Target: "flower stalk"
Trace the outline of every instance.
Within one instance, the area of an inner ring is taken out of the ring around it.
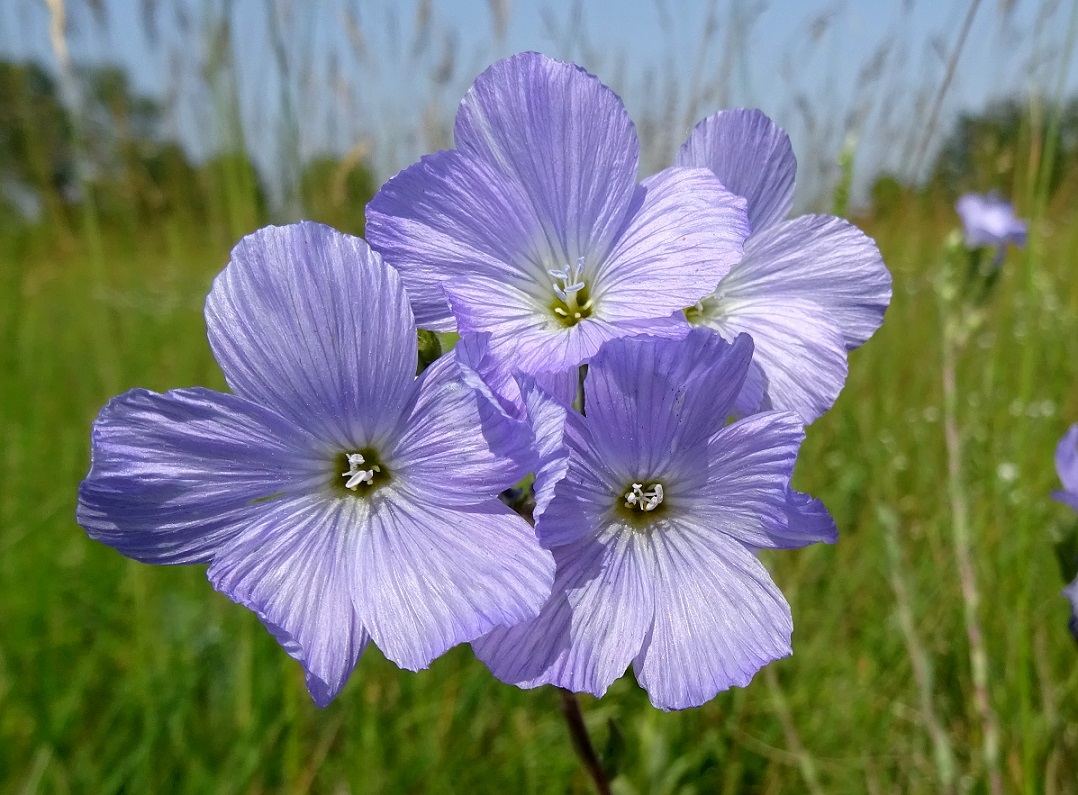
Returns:
[[[964,608],[964,616],[974,691],[974,700],[982,731],[982,753],[992,795],[1002,795],[1003,787],[999,764],[999,725],[991,704],[986,646],[979,616],[980,596],[971,549],[969,511],[964,482],[962,436],[958,418],[957,359],[959,350],[968,338],[977,319],[968,317],[964,306],[953,307],[956,295],[954,288],[946,284],[939,290],[942,326],[941,343],[941,374],[943,397],[943,423],[953,544]],[[945,278],[951,278],[952,268],[947,268]]]
[[[559,694],[561,710],[566,722],[574,751],[578,757],[592,780],[599,795],[610,795],[611,791],[607,775],[595,750],[582,714],[576,694],[563,688],[557,688]]]

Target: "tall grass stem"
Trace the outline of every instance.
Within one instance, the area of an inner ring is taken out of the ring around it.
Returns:
[[[972,555],[969,525],[969,511],[964,481],[962,439],[957,415],[958,397],[956,369],[960,333],[953,318],[946,311],[947,305],[943,304],[943,332],[941,336],[941,370],[943,394],[943,424],[946,453],[948,488],[955,558],[958,567],[973,682],[975,704],[982,730],[982,751],[992,795],[1002,795],[1003,789],[999,765],[999,731],[998,722],[992,707],[989,689],[987,652],[979,616],[980,597]]]

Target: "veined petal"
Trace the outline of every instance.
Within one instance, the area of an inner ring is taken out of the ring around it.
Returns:
[[[742,417],[762,411],[770,410],[772,406],[768,394],[768,387],[767,378],[757,361],[753,361],[749,366],[744,383],[732,409],[733,416]]]
[[[466,275],[482,274],[504,285],[507,280],[518,287],[540,281],[549,293],[547,270],[564,264],[561,253],[554,254],[541,221],[521,185],[486,162],[457,151],[443,151],[425,157],[386,182],[368,205],[366,233],[372,245],[402,275],[419,325],[442,332],[457,329],[441,285]],[[482,293],[471,296],[478,304],[488,299]]]
[[[363,507],[359,500],[300,496],[266,502],[242,533],[218,551],[207,573],[213,586],[231,599],[255,612],[288,654],[299,661],[306,671],[308,688],[317,706],[324,707],[340,692],[369,640],[357,617],[353,602],[357,540],[363,530]]]
[[[514,289],[482,277],[465,277],[443,287],[463,332],[487,331],[491,333],[490,352],[504,367],[535,375],[546,373],[561,373],[588,361],[607,341],[636,332],[632,326],[611,323],[592,317],[581,321],[570,327],[565,327],[534,305],[528,306]],[[475,303],[475,295],[485,295],[484,304]],[[662,318],[656,324],[670,325],[670,319]]]
[[[462,367],[471,370],[489,389],[493,401],[510,417],[518,418],[525,417],[526,409],[517,376],[525,375],[528,381],[544,391],[552,398],[567,406],[571,405],[575,399],[579,380],[578,370],[573,368],[530,374],[525,374],[510,360],[498,359],[492,350],[490,333],[463,334],[453,349],[455,356]]]
[[[569,453],[564,474],[555,481],[553,495],[544,511],[537,517],[535,529],[543,548],[551,549],[573,544],[587,537],[594,537],[608,522],[610,509],[623,499],[622,490],[627,486],[625,473],[608,466],[592,439],[591,428],[592,422],[571,411],[566,414],[562,441]]]
[[[786,513],[788,534],[784,537],[778,533],[772,533],[773,538],[781,548],[799,548],[816,542],[829,543],[836,543],[838,539],[838,532],[836,524],[822,501],[809,495],[790,489],[787,495]]]
[[[459,363],[452,354],[446,354],[420,375],[417,402],[403,420],[404,429],[394,445],[386,453],[400,487],[413,495],[445,505],[475,505],[511,486],[527,473],[531,457],[531,434],[525,422],[512,420],[491,403],[490,397],[463,380]]]
[[[596,317],[612,322],[662,317],[691,305],[713,292],[720,279],[741,259],[744,242],[750,231],[745,212],[745,200],[727,191],[713,174],[702,168],[669,168],[643,181],[639,189],[638,208],[610,254],[597,271],[593,293]]]
[[[655,615],[651,634],[633,664],[638,681],[647,692],[653,705],[666,711],[699,706],[730,686],[746,686],[761,666],[791,653],[792,620],[789,605],[755,556],[741,544],[719,535],[703,535],[694,527],[686,526],[651,535],[655,583]]]
[[[579,422],[580,415],[542,389],[533,377],[521,374],[517,376],[528,422],[534,438],[533,485],[535,505],[532,515],[535,522],[539,522],[553,497],[556,485],[568,472],[569,447],[566,424]]]
[[[794,548],[830,537],[834,527],[821,503],[788,488],[797,454],[804,437],[804,426],[795,414],[788,412],[765,412],[742,419],[719,430],[708,441],[708,473],[706,486],[680,498],[678,515],[701,534],[722,534],[754,548]]]
[[[874,242],[856,227],[842,219],[833,216],[805,215],[773,226],[762,232],[755,232],[746,244],[744,257],[721,283],[718,293],[731,299],[751,300],[770,305],[774,313],[782,313],[789,302],[811,302],[820,308],[849,351],[863,344],[879,327],[891,298],[891,277]]]
[[[680,166],[702,167],[710,169],[728,190],[748,200],[748,218],[754,235],[786,217],[792,205],[796,167],[796,161],[788,135],[762,112],[754,109],[731,109],[717,112],[701,121],[695,128],[677,155],[676,164]]]
[[[499,680],[525,688],[548,684],[601,697],[612,682],[621,676],[641,647],[653,617],[652,564],[645,552],[643,537],[628,530],[601,541],[591,537],[555,550],[557,572],[552,595],[537,618],[514,626],[497,629],[472,644],[475,652]]]
[[[525,416],[525,409],[519,386],[510,369],[492,355],[490,351],[490,334],[486,332],[463,334],[454,347],[453,352],[466,382],[482,394],[496,408],[509,419],[520,420]]]
[[[705,440],[724,424],[743,385],[753,353],[752,339],[743,335],[730,345],[712,330],[699,328],[690,331],[683,341],[640,337],[622,339],[606,345],[591,361],[585,385],[585,404],[596,447],[609,467],[629,478],[638,480],[683,472],[690,478]]]
[[[468,273],[443,284],[443,290],[457,323],[458,331],[462,334],[489,332],[493,338],[515,336],[552,338],[570,331],[560,324],[551,310],[540,303],[539,299],[517,283],[494,274]]]
[[[499,626],[510,626],[534,617],[549,597],[554,576],[554,563],[551,554],[541,549],[529,524],[495,499],[467,511],[395,498],[386,500],[372,513],[357,562],[356,600],[365,627],[386,657],[408,670],[420,670],[452,646],[473,640]]]
[[[600,262],[606,255],[623,223],[634,194],[640,148],[634,127],[619,97],[592,75],[573,64],[556,61],[538,53],[526,52],[498,61],[478,77],[463,99],[456,118],[455,140],[458,150],[495,166],[524,190],[552,251],[565,257],[556,267],[575,262],[583,254]]]
[[[806,300],[787,298],[780,304],[772,298],[725,295],[710,305],[703,321],[731,340],[738,334],[750,334],[755,344],[754,362],[761,370],[767,385],[766,403],[776,409],[796,411],[806,423],[812,422],[833,406],[845,383],[848,365],[845,345],[826,308]],[[752,400],[742,400],[747,406]]]
[[[258,501],[283,492],[296,493],[326,475],[312,452],[315,441],[291,422],[242,398],[199,388],[172,391],[163,395],[137,388],[115,398],[106,405],[93,425],[91,469],[79,490],[77,521],[96,539],[137,560],[150,564],[208,563],[219,546],[231,539],[249,518]]]
[[[363,447],[393,428],[412,391],[417,357],[415,326],[401,280],[361,239],[345,235],[323,225],[307,222],[281,227],[267,227],[245,237],[232,251],[232,260],[216,280],[205,305],[210,344],[231,388],[239,395],[270,408],[322,438],[335,443]]]

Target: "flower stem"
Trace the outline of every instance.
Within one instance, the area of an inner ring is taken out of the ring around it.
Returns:
[[[980,596],[970,547],[969,516],[962,469],[962,441],[957,416],[958,397],[956,379],[958,338],[953,319],[945,315],[943,320],[942,349],[943,422],[947,460],[948,488],[952,518],[953,539],[963,601],[976,708],[982,725],[982,750],[989,780],[989,791],[994,795],[1002,795],[1003,789],[999,765],[999,726],[992,707],[988,686],[988,660],[979,615]]]
[[[611,791],[607,776],[595,751],[582,715],[575,693],[558,687],[562,712],[567,724],[573,748],[592,780],[599,795],[610,795]]]

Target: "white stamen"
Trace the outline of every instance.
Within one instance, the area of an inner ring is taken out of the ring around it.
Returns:
[[[345,454],[349,465],[349,471],[341,474],[348,479],[345,484],[345,487],[351,490],[356,490],[361,483],[370,483],[373,481],[374,473],[381,471],[380,466],[376,465],[368,469],[359,468],[365,463],[364,457],[358,453]]]
[[[548,269],[548,274],[555,280],[552,286],[555,294],[559,300],[568,304],[570,300],[569,296],[573,295],[586,287],[586,283],[582,280],[585,260],[584,256],[579,256],[575,264],[556,269]]]
[[[643,484],[633,483],[630,491],[626,493],[624,507],[629,508],[636,508],[647,513],[654,510],[664,501],[664,490],[661,483],[651,484],[649,490],[644,490]]]

